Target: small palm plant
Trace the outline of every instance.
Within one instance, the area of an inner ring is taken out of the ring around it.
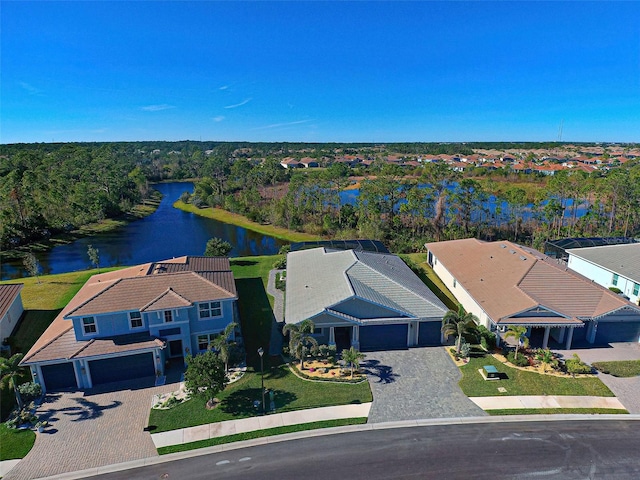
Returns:
[[[224,331],[211,342],[210,347],[217,351],[219,358],[223,361],[226,374],[228,371],[228,364],[231,354],[231,348],[234,343],[230,338],[233,332],[237,325],[235,322],[231,322],[226,326]]]
[[[24,407],[22,399],[18,386],[22,375],[26,368],[18,366],[24,355],[21,353],[17,353],[9,358],[0,357],[0,385],[2,388],[7,387],[14,390],[15,398],[20,411]]]
[[[536,360],[542,363],[544,371],[547,371],[549,368],[554,367],[554,364],[557,365],[557,361],[553,353],[548,349],[538,349],[536,353]]]
[[[284,336],[285,335],[289,334],[289,346],[290,354],[295,358],[300,360],[300,370],[304,369],[304,359],[311,347],[318,347],[318,342],[312,335],[315,328],[313,321],[307,319],[297,324],[286,324],[282,331]]]
[[[343,360],[346,364],[350,365],[350,378],[353,379],[354,369],[358,369],[360,365],[360,360],[364,359],[365,355],[356,349],[352,345],[349,350],[344,349],[341,355]]]
[[[443,317],[441,331],[447,336],[452,335],[456,335],[456,354],[460,356],[461,350],[463,335],[477,335],[478,331],[477,323],[478,319],[474,314],[466,312],[462,305],[459,305],[457,311],[453,310],[449,310]]]
[[[526,349],[529,345],[529,338],[526,336],[527,332],[527,327],[523,326],[510,325],[504,335],[505,338],[511,337],[515,338],[517,342],[515,351],[514,358],[517,359],[519,349],[521,345]]]

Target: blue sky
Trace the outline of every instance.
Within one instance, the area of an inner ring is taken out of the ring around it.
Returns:
[[[556,141],[561,122],[565,141],[640,141],[640,2],[276,2],[140,1],[90,2],[34,2],[1,0],[1,143],[68,141],[191,140],[349,142],[454,141]]]

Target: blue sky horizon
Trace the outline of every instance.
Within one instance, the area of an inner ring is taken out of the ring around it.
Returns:
[[[0,143],[183,140],[277,142],[342,142],[387,143],[398,142],[557,141],[562,127],[562,141],[640,143],[640,2],[457,2],[373,2],[97,1],[2,1],[0,13],[1,38]]]

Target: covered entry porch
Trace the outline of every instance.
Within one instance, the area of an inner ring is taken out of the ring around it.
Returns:
[[[527,328],[526,336],[529,338],[529,347],[546,349],[551,347],[556,348],[570,349],[574,343],[583,343],[588,337],[591,323],[585,324],[578,320],[573,321],[558,323],[538,322],[517,322],[511,321],[507,323],[501,322],[498,327],[497,336],[498,342],[512,343],[518,340],[511,337],[506,339],[506,334],[510,326],[523,326]]]

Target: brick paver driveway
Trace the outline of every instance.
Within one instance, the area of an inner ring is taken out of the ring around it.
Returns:
[[[99,390],[57,393],[48,395],[37,413],[42,419],[47,419],[50,425],[44,433],[38,434],[34,448],[4,479],[31,479],[144,458],[158,455],[149,433],[145,431],[153,394],[177,390],[177,384],[154,387],[140,388],[131,383],[121,383],[116,386],[111,385]]]
[[[407,350],[368,352],[362,366],[367,372],[373,395],[373,403],[368,422],[379,422],[433,418],[451,418],[486,415],[484,411],[477,406],[464,395],[457,385],[462,375],[442,347],[426,347]]]

